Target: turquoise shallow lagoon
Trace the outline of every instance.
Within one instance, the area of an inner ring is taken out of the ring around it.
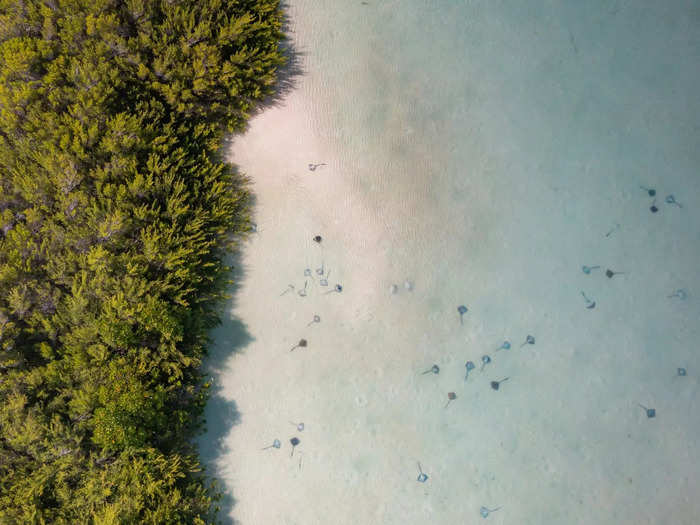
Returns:
[[[235,138],[229,158],[252,178],[258,231],[244,247],[238,263],[240,282],[216,332],[209,367],[216,386],[207,413],[209,432],[199,439],[204,459],[225,488],[224,513],[238,524],[415,524],[493,523],[544,524],[697,523],[700,515],[700,414],[699,403],[700,271],[700,5],[689,1],[387,1],[289,0],[290,29],[302,69],[293,91],[254,119],[246,135]],[[465,382],[466,361],[477,364]],[[469,307],[461,324],[457,306]],[[278,438],[282,447],[261,450]],[[480,507],[497,510],[482,519]],[[303,337],[309,345],[289,351]],[[420,483],[418,463],[429,478]],[[422,374],[436,363],[440,373]],[[657,410],[651,419],[640,405]],[[507,377],[497,391],[489,384]],[[492,360],[480,371],[485,354]],[[311,172],[308,163],[324,163]]]

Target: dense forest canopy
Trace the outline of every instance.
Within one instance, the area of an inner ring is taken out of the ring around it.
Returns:
[[[217,323],[216,308],[229,272],[221,259],[238,234],[248,229],[246,183],[219,160],[217,154],[224,131],[241,131],[254,104],[270,94],[281,63],[281,14],[277,0],[0,0],[0,523],[203,523],[212,520],[217,491],[204,475],[189,440],[200,424],[207,386],[198,367],[206,351],[207,331]]]

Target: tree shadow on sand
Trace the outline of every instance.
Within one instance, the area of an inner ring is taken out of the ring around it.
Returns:
[[[236,501],[228,487],[221,480],[227,476],[222,467],[221,462],[229,452],[226,441],[234,426],[240,424],[241,418],[236,402],[224,395],[223,382],[227,372],[228,364],[234,354],[242,352],[254,339],[243,322],[234,316],[232,312],[235,302],[235,295],[246,273],[241,261],[242,256],[240,248],[233,253],[227,256],[225,262],[231,269],[229,277],[233,282],[227,286],[226,293],[231,298],[220,306],[220,325],[210,332],[211,342],[202,369],[212,380],[207,403],[204,412],[204,424],[202,432],[194,440],[198,450],[200,461],[205,468],[208,478],[216,480],[217,488],[221,493],[221,498],[215,505],[220,509],[217,515],[217,522],[233,525],[237,522],[231,517]]]
[[[281,1],[280,6],[283,12],[282,33],[286,36],[280,43],[280,50],[285,59],[285,63],[278,68],[275,84],[272,88],[271,92],[250,111],[248,120],[240,133],[245,133],[249,128],[251,119],[268,108],[281,106],[289,94],[297,88],[299,79],[304,75],[303,62],[304,55],[297,47],[294,41],[292,28],[289,16],[289,4],[285,1]],[[227,152],[239,132],[225,135],[222,142],[222,150]]]
[[[226,264],[232,268],[230,278],[234,282],[227,287],[226,292],[231,299],[220,305],[221,324],[210,332],[211,342],[203,368],[213,379],[204,413],[205,429],[195,440],[201,461],[210,478],[216,479],[221,498],[216,505],[219,509],[216,519],[226,525],[234,525],[238,522],[232,516],[236,501],[230,489],[221,481],[227,477],[221,463],[229,452],[226,441],[233,428],[241,422],[241,415],[235,401],[226,397],[223,391],[223,379],[227,371],[227,364],[236,353],[242,352],[254,339],[243,322],[232,314],[238,289],[246,273],[242,263],[242,249],[246,245],[243,237],[235,251],[226,257]],[[281,105],[284,100],[296,87],[298,78],[303,74],[301,63],[302,55],[295,49],[293,39],[289,36],[280,44],[287,63],[278,70],[277,81],[272,93],[259,104],[251,116],[269,107]],[[226,161],[226,153],[237,136],[229,133],[223,140],[218,156],[221,161]],[[234,184],[250,190],[248,178],[232,165]],[[285,35],[291,35],[291,26],[288,16],[289,8],[287,2],[281,2],[284,17],[282,30]],[[256,196],[250,192],[245,202],[253,217],[255,213]],[[265,174],[251,174],[258,177]],[[252,231],[248,235],[257,235]]]
[[[278,69],[276,83],[271,94],[267,96],[257,108],[256,112],[262,111],[268,107],[280,105],[289,93],[296,89],[298,80],[304,73],[302,65],[302,60],[304,56],[296,46],[293,40],[293,32],[289,17],[289,5],[287,1],[283,1],[279,3],[283,12],[282,31],[285,37],[280,44],[281,53],[285,58],[285,64]]]

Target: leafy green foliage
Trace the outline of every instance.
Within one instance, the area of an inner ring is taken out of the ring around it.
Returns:
[[[0,439],[0,523],[202,523],[212,519],[212,504],[219,496],[203,474],[189,440],[199,425],[207,388],[199,369],[228,270],[221,259],[237,234],[246,231],[248,196],[244,180],[216,159],[223,131],[242,129],[253,105],[270,93],[280,64],[281,16],[277,0],[0,0]]]

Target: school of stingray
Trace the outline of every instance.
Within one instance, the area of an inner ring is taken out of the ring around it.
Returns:
[[[303,298],[307,296],[309,280],[313,280],[314,272],[319,278],[320,286],[329,289],[321,293],[342,293],[343,285],[338,283],[329,287],[330,270],[323,263],[317,269],[305,268],[303,272],[304,280],[303,286],[290,285],[279,295],[296,294]],[[652,200],[649,209],[653,215],[659,212],[655,189],[640,186]],[[469,309],[466,305],[461,304],[456,307],[456,321],[462,326]],[[581,265],[581,271],[586,275],[592,275],[603,268],[602,264],[588,264]],[[685,289],[675,289],[668,294],[666,298],[684,300],[689,297]],[[596,308],[596,301],[588,296],[584,289],[580,291],[585,308],[590,310]],[[441,369],[436,363],[426,369],[416,372],[420,375],[440,375]],[[429,479],[429,475],[423,469],[421,463],[417,462],[418,474],[416,481],[425,484]],[[468,381],[471,372],[478,367],[473,360],[467,360],[464,365],[465,370],[464,381]],[[489,354],[484,354],[477,360],[480,364],[479,369],[482,371],[494,361]],[[521,340],[518,348],[536,344],[535,335],[527,334]],[[649,419],[656,417],[656,409],[636,402]],[[682,204],[676,200],[673,194],[669,194],[662,202],[668,205],[683,208]],[[493,352],[507,351],[514,347],[509,340],[504,340],[500,345],[494,348]],[[302,443],[298,435],[288,439],[291,446],[290,458],[294,455],[295,448]],[[499,391],[502,384],[511,378],[505,377],[498,380],[490,381],[490,388],[495,391]],[[481,517],[485,518],[502,507],[490,508],[483,506],[478,510]],[[308,339],[302,338],[287,351],[292,352],[297,349],[308,347]],[[443,408],[447,410],[451,403],[457,399],[457,392],[449,391]],[[616,271],[608,268],[603,272],[606,278],[611,279],[617,275],[626,275],[626,271]],[[283,442],[279,439],[274,439],[273,443],[261,449],[281,449]],[[300,434],[306,428],[303,422],[297,423],[289,421]],[[322,322],[320,315],[315,314],[306,327]],[[687,368],[679,366],[676,370],[677,376],[687,376]],[[413,282],[406,280],[403,287],[409,292],[413,290]],[[391,294],[397,294],[400,286],[393,284],[388,288]],[[608,237],[621,227],[617,223],[614,227],[603,236]],[[320,245],[324,239],[319,235],[315,235],[312,240]],[[312,171],[326,164],[309,164],[309,170]],[[301,470],[301,455],[298,464]]]

